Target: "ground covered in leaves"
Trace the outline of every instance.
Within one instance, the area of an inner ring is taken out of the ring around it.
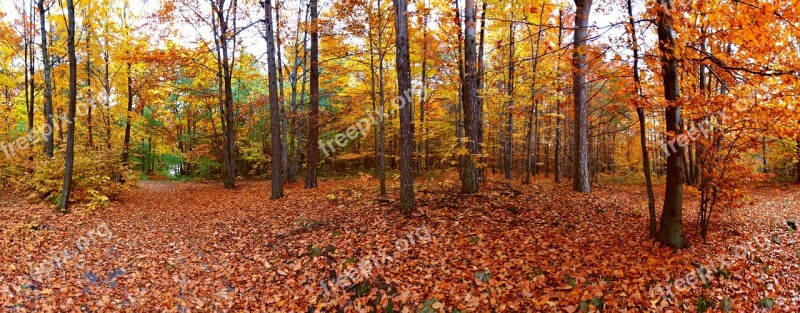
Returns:
[[[25,193],[4,191],[0,204],[0,303],[5,311],[185,311],[364,312],[574,312],[603,310],[608,312],[725,311],[751,312],[761,310],[796,312],[800,309],[800,244],[788,222],[800,216],[800,185],[750,185],[750,197],[743,208],[718,211],[708,244],[702,244],[695,226],[696,198],[688,191],[685,216],[686,232],[692,247],[677,251],[648,240],[646,202],[641,186],[597,185],[589,196],[572,193],[568,185],[541,181],[529,187],[497,180],[488,182],[481,195],[458,196],[456,179],[432,178],[418,181],[418,210],[408,217],[393,209],[395,199],[378,200],[375,179],[364,178],[321,182],[319,190],[306,190],[295,184],[287,186],[285,199],[270,201],[268,182],[241,182],[236,190],[226,190],[218,183],[145,182],[118,201],[94,212],[56,215],[49,205],[40,204]]]

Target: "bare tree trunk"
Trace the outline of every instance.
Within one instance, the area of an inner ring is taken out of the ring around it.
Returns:
[[[537,87],[536,83],[538,74],[539,54],[539,48],[543,31],[540,26],[537,32],[537,38],[534,50],[532,52],[533,58],[532,73],[533,75],[531,87],[531,109],[529,114],[526,141],[525,175],[523,179],[523,183],[526,184],[530,183],[531,170],[537,161],[534,157],[538,151],[538,146],[535,151],[532,152],[534,145],[538,145],[538,112]],[[544,12],[544,4],[543,2],[540,12],[539,20],[542,20]],[[536,124],[534,130],[534,119]],[[559,33],[559,41],[560,39],[561,33]],[[534,142],[534,136],[536,136],[536,140]],[[531,42],[533,48],[534,47],[533,42]],[[528,28],[529,34],[530,32],[530,28]],[[536,135],[533,134],[535,130]]]
[[[557,183],[561,181],[561,154],[562,156],[561,137],[562,103],[560,98],[562,91],[560,61],[557,66],[558,76],[558,99],[556,104],[557,108],[556,124],[555,147],[554,181]],[[562,43],[562,37],[564,28],[563,25],[563,9],[559,9],[559,15],[558,22],[559,20],[558,49],[561,49]]]
[[[39,18],[41,34],[41,43],[44,77],[44,108],[45,122],[49,131],[45,133],[45,155],[52,159],[54,152],[54,128],[53,117],[52,94],[51,65],[48,50],[46,23],[46,10],[44,6],[44,0],[39,0],[37,4],[39,9]]]
[[[276,0],[276,4],[274,8],[275,18],[274,35],[275,33],[275,46],[277,61],[277,73],[280,111],[281,119],[281,152],[282,174],[282,184],[287,181],[289,172],[288,157],[288,132],[287,125],[288,121],[285,108],[286,104],[284,94],[284,88],[283,67],[281,51],[280,24],[280,0]]]
[[[573,98],[575,110],[574,132],[573,145],[573,161],[574,167],[573,190],[583,193],[589,193],[591,189],[589,178],[589,172],[588,129],[588,120],[587,113],[588,109],[587,96],[587,84],[585,79],[586,65],[586,56],[585,47],[588,34],[588,23],[592,0],[575,0],[576,8],[574,39],[573,64],[574,68],[573,77]]]
[[[303,106],[303,94],[305,90],[306,65],[307,50],[305,45],[307,41],[308,32],[304,32],[303,37],[302,44],[296,43],[294,50],[294,63],[291,75],[291,89],[292,129],[293,138],[291,148],[291,164],[289,169],[288,182],[296,182],[298,176],[302,138],[302,129],[303,119],[299,118],[299,114],[300,110]],[[302,64],[303,71],[302,89],[299,103],[297,97],[298,71]],[[300,21],[301,19],[302,8],[299,6],[297,18],[297,30],[294,37],[299,40],[299,31],[301,27]],[[300,60],[300,48],[303,52],[303,56]],[[306,23],[308,15],[306,13]]]
[[[514,114],[514,48],[515,50],[514,26],[513,21],[509,23],[509,31],[508,35],[509,43],[508,78],[506,90],[507,96],[509,97],[507,109],[507,124],[505,158],[505,166],[504,168],[505,178],[509,180],[513,178],[512,166],[513,162],[513,146],[514,122],[513,118]]]
[[[681,134],[683,126],[680,107],[677,102],[680,98],[678,75],[678,64],[674,49],[675,41],[673,35],[671,10],[673,9],[671,0],[659,0],[664,10],[657,10],[657,24],[662,67],[662,76],[664,87],[664,96],[668,103],[666,110],[666,131],[676,136]],[[675,145],[674,151],[668,149],[665,200],[661,218],[658,239],[663,243],[673,247],[681,248],[685,246],[685,241],[682,231],[682,206],[684,171],[683,161],[684,149],[679,145]]]
[[[420,107],[419,111],[420,129],[420,139],[418,143],[417,156],[418,160],[417,165],[417,172],[422,171],[423,165],[428,166],[428,165],[423,158],[423,149],[427,140],[424,136],[425,134],[425,109],[427,82],[427,49],[428,45],[427,28],[428,15],[426,14],[423,18],[423,38],[422,61],[421,79],[422,83],[420,94]]]
[[[91,87],[91,42],[92,28],[91,19],[89,16],[91,8],[91,2],[86,3],[89,7],[86,11],[86,21],[87,25],[86,36],[86,80],[87,90],[86,94],[87,114],[87,124],[88,142],[87,144],[88,148],[92,149],[94,145],[93,134],[93,125],[92,110],[94,103]]]
[[[460,9],[458,4],[458,0],[453,0],[455,20],[457,27],[457,57],[459,80],[460,85],[458,91],[459,105],[455,111],[456,141],[456,151],[460,150],[463,146],[463,141],[464,137],[463,130],[463,112],[465,92],[465,80],[463,52],[463,31],[462,27]],[[459,175],[463,178],[465,167],[466,169],[466,158],[463,156],[457,153],[456,156],[458,164]]]
[[[381,0],[377,0],[377,8],[379,25],[377,42],[379,69],[379,101],[380,105],[379,124],[379,139],[380,143],[379,162],[380,197],[384,199],[387,195],[386,184],[386,175],[385,171],[386,165],[385,159],[386,149],[386,136],[385,117],[386,113],[385,106],[385,91],[384,68],[384,59],[383,36],[384,32],[383,23],[381,22],[383,15],[381,5]]]
[[[317,0],[311,0],[310,4],[311,20],[311,64],[310,68],[311,72],[310,85],[310,103],[308,151],[308,157],[305,188],[316,188],[318,184],[317,179],[317,173],[319,150],[318,145],[317,147],[319,127],[318,117],[319,113],[319,91],[318,44],[318,23]]]
[[[465,0],[465,1],[464,62],[465,66],[464,73],[464,123],[466,134],[469,139],[467,143],[467,147],[470,154],[466,159],[462,175],[462,188],[461,192],[465,194],[473,194],[479,192],[480,187],[479,174],[479,166],[478,161],[482,151],[481,131],[482,125],[482,109],[477,98],[477,74],[476,63],[477,59],[476,44],[476,31],[475,14],[476,7],[475,0]]]
[[[486,26],[486,15],[488,3],[486,1],[482,1],[480,34],[479,35],[478,60],[478,75],[477,79],[478,97],[478,106],[483,108],[484,100],[485,86],[484,78],[485,68],[484,53]],[[485,176],[485,168],[480,168],[478,171],[479,179],[483,179]],[[479,136],[482,143],[483,139],[483,125],[481,125],[481,132]],[[480,160],[482,164],[486,164],[486,158],[482,155]],[[459,35],[461,34],[459,30]]]
[[[127,100],[126,121],[125,125],[123,147],[122,158],[122,162],[123,166],[128,166],[129,156],[129,151],[131,132],[131,122],[133,107],[133,92],[131,67],[131,63],[128,61],[126,65],[127,67]]]
[[[410,214],[414,209],[414,165],[413,158],[414,144],[413,111],[412,113],[413,104],[411,82],[408,29],[407,20],[407,0],[395,0],[396,62],[397,74],[398,96],[400,100],[399,116],[400,122],[400,134],[401,138],[400,147],[400,209],[406,214]]]
[[[69,74],[68,111],[68,124],[67,139],[65,159],[65,169],[61,195],[58,206],[58,211],[64,213],[68,211],[74,163],[75,129],[75,122],[77,95],[77,63],[75,49],[75,21],[73,0],[66,0],[67,4],[68,36],[67,40],[68,50]]]
[[[646,184],[648,201],[649,223],[649,234],[651,238],[655,238],[657,234],[656,227],[656,219],[655,198],[650,169],[650,163],[649,154],[647,150],[646,133],[646,127],[644,109],[642,106],[637,104],[636,111],[638,117],[640,137],[640,143],[642,155],[642,163]],[[639,60],[639,56],[637,36],[635,24],[633,16],[631,0],[627,0],[627,6],[631,36],[633,55],[633,76],[635,85],[636,99],[638,100],[642,98],[642,94],[641,83],[638,64]]]
[[[278,199],[283,197],[283,168],[285,157],[283,151],[283,142],[281,138],[281,130],[284,125],[280,110],[281,106],[279,103],[277,73],[275,55],[276,54],[275,43],[271,13],[272,9],[271,4],[271,0],[264,1],[265,17],[265,31],[267,50],[269,100],[270,112],[272,169],[271,199]]]

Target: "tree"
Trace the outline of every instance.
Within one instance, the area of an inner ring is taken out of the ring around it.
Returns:
[[[310,69],[311,73],[310,80],[310,98],[309,115],[308,158],[306,173],[306,177],[305,188],[317,188],[317,173],[319,153],[319,146],[316,144],[319,140],[319,62],[318,58],[319,52],[318,23],[317,0],[311,0],[310,4],[311,24],[311,50]]]
[[[649,223],[648,229],[650,237],[655,238],[657,234],[656,223],[655,199],[651,175],[649,154],[647,149],[646,136],[646,125],[644,108],[642,104],[637,102],[643,98],[641,81],[639,71],[639,48],[637,39],[636,26],[633,16],[631,0],[627,0],[627,7],[629,22],[633,59],[633,73],[636,109],[638,119],[642,157],[642,168],[645,178],[648,201]]]
[[[39,17],[41,36],[41,43],[44,77],[44,108],[45,122],[47,126],[51,131],[45,133],[44,143],[45,145],[45,153],[49,158],[53,158],[54,148],[54,138],[53,111],[51,69],[51,63],[48,51],[48,45],[46,25],[46,13],[47,9],[44,4],[44,0],[39,0],[37,4],[39,11]]]
[[[271,134],[272,168],[272,190],[271,199],[277,199],[283,197],[283,165],[284,167],[282,148],[283,148],[281,136],[282,123],[278,95],[275,54],[275,43],[272,19],[272,13],[271,0],[267,0],[263,2],[265,11],[265,21],[266,31],[265,31],[267,50],[269,98]]]
[[[672,4],[671,0],[660,0],[656,18],[664,93],[664,97],[667,102],[665,113],[666,123],[666,133],[675,138],[682,133],[683,123],[681,116],[681,107],[678,101],[680,97],[678,70],[678,61],[675,51],[675,42],[671,16]],[[675,144],[674,150],[668,152],[666,167],[666,176],[665,197],[658,235],[659,241],[672,247],[681,248],[685,246],[685,241],[682,230],[682,209],[684,166],[684,146]]]
[[[574,124],[573,149],[572,153],[573,157],[573,190],[583,193],[589,193],[591,189],[589,178],[588,127],[588,111],[587,84],[585,76],[586,68],[586,53],[585,48],[588,37],[588,23],[592,0],[575,0],[576,7],[573,56],[573,96],[575,117]]]
[[[407,214],[414,210],[414,164],[413,160],[414,140],[413,117],[412,112],[413,102],[410,96],[412,94],[411,83],[407,13],[407,0],[395,0],[396,57],[398,96],[400,100],[400,131],[401,135],[400,160],[400,176],[401,184],[400,207],[403,212]]]
[[[483,120],[483,112],[477,97],[477,71],[476,64],[477,60],[476,41],[476,4],[474,0],[465,0],[464,23],[464,63],[463,114],[464,126],[467,138],[466,148],[469,156],[465,158],[464,165],[461,171],[461,179],[462,183],[461,192],[465,194],[473,194],[479,192],[480,188],[480,169],[482,165],[479,162],[482,151],[482,143],[481,136]]]
[[[513,120],[514,112],[514,50],[515,46],[514,29],[514,23],[510,21],[508,36],[509,43],[508,62],[508,73],[506,90],[508,99],[507,111],[507,127],[505,147],[505,168],[505,178],[511,180],[513,174],[512,170],[513,160],[514,118]]]
[[[67,15],[68,23],[67,27],[68,33],[67,43],[68,49],[69,76],[68,113],[68,124],[65,169],[64,177],[61,195],[58,205],[58,210],[63,213],[67,211],[72,181],[74,161],[75,133],[76,98],[77,96],[77,64],[75,48],[75,17],[73,0],[67,0]]]

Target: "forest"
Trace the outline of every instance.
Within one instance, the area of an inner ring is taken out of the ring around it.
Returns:
[[[800,209],[800,0],[0,0],[0,306],[7,312],[800,312],[800,247],[796,231]]]

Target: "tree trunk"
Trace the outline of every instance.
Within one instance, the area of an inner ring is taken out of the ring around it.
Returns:
[[[665,99],[668,103],[666,110],[666,132],[672,136],[677,136],[681,134],[683,126],[680,107],[677,101],[680,97],[678,75],[678,63],[674,49],[675,41],[673,35],[671,11],[672,7],[671,0],[661,0],[661,4],[664,9],[657,12],[657,25],[659,41],[659,49],[661,53],[662,75]],[[684,171],[683,161],[684,157],[684,148],[679,145],[675,145],[675,150],[668,150],[664,207],[662,212],[658,237],[661,242],[672,247],[681,248],[685,246],[685,241],[682,231],[682,206]]]
[[[51,65],[48,50],[46,23],[46,11],[44,5],[44,0],[39,0],[37,4],[39,9],[39,18],[41,34],[41,43],[44,77],[44,111],[46,127],[49,131],[45,132],[45,155],[52,159],[54,152],[54,126],[53,117],[52,94]]]
[[[385,91],[384,68],[384,57],[385,57],[382,43],[384,30],[381,21],[382,17],[381,10],[381,1],[377,0],[377,8],[379,25],[377,42],[379,69],[378,77],[379,81],[379,105],[380,109],[379,120],[379,125],[378,129],[379,133],[380,148],[379,157],[379,164],[380,196],[383,200],[387,195],[386,182],[386,174],[385,170],[386,164],[385,160],[386,150],[386,136],[385,117],[386,113],[385,106]]]
[[[283,152],[283,143],[281,136],[282,126],[284,125],[280,110],[281,106],[279,105],[277,74],[275,55],[275,41],[271,13],[271,0],[264,1],[265,17],[265,32],[267,48],[268,78],[271,135],[272,177],[271,199],[278,199],[283,197],[283,171],[285,156]]]
[[[311,64],[310,69],[311,73],[310,82],[310,96],[308,152],[308,157],[305,188],[316,188],[318,184],[317,179],[317,172],[319,152],[319,147],[317,144],[319,135],[319,124],[318,120],[319,110],[319,86],[318,49],[318,23],[317,0],[311,0],[310,4],[311,24]]]
[[[558,78],[558,88],[557,92],[558,94],[556,106],[557,106],[555,145],[554,181],[557,183],[561,181],[561,154],[562,156],[561,137],[562,103],[560,98],[562,93],[561,74],[560,61],[557,66]],[[563,26],[563,9],[559,9],[559,17],[558,49],[561,49],[562,44]]]
[[[513,140],[514,122],[513,118],[514,114],[514,43],[514,23],[510,21],[508,34],[509,44],[508,77],[506,90],[508,98],[507,117],[507,124],[505,158],[505,166],[504,168],[505,178],[509,180],[513,178],[512,168],[513,156]]]
[[[408,29],[407,20],[407,0],[395,0],[396,61],[397,75],[398,96],[400,100],[399,110],[400,128],[400,203],[400,209],[406,214],[410,214],[414,209],[414,165],[413,158],[414,144],[413,111],[412,113],[413,104],[411,82]]]
[[[646,184],[648,201],[649,223],[649,234],[651,238],[655,238],[657,234],[656,231],[656,216],[654,191],[651,176],[649,154],[647,150],[646,133],[646,123],[644,109],[640,104],[637,104],[636,111],[639,123],[640,141],[642,156],[642,163]],[[636,35],[636,27],[633,16],[631,0],[627,0],[627,6],[632,43],[633,57],[633,75],[635,86],[636,99],[638,100],[642,98],[641,82],[640,78],[638,65],[639,59],[638,43]]]
[[[480,187],[479,182],[479,170],[480,166],[478,163],[482,150],[481,134],[482,122],[482,110],[477,98],[477,74],[476,63],[477,59],[476,44],[476,25],[475,21],[476,9],[475,0],[465,0],[464,63],[464,101],[463,105],[464,115],[464,125],[467,138],[468,136],[467,148],[470,155],[466,158],[464,168],[462,174],[462,185],[461,192],[465,194],[473,194],[479,192]]]
[[[92,109],[94,102],[91,87],[91,41],[92,29],[91,18],[88,17],[91,7],[91,2],[88,2],[89,7],[86,11],[87,16],[86,21],[87,25],[86,36],[86,80],[87,90],[86,94],[87,116],[87,125],[88,141],[87,145],[90,149],[94,147],[93,132]]]
[[[526,141],[525,176],[523,180],[524,185],[530,183],[531,170],[534,165],[535,167],[536,160],[534,156],[538,152],[538,148],[532,152],[534,144],[538,145],[538,135],[537,136],[534,142],[534,118],[536,121],[535,132],[538,134],[538,114],[537,86],[536,82],[538,74],[539,48],[543,31],[540,26],[537,32],[537,38],[534,51],[532,51],[533,58],[532,73],[533,75],[531,87],[531,100],[532,102],[528,122]],[[544,10],[544,4],[542,4],[539,20],[542,21]],[[559,32],[559,39],[560,41],[561,32]],[[534,47],[533,42],[531,42],[533,48]],[[528,28],[529,32],[530,34],[530,28]],[[532,41],[532,33],[531,36]]]
[[[277,59],[277,87],[279,94],[279,101],[281,121],[281,144],[282,184],[286,182],[288,178],[289,165],[288,164],[288,132],[287,125],[288,121],[285,108],[284,86],[282,57],[281,52],[280,23],[280,0],[276,0],[276,4],[274,8],[275,18],[274,30],[275,38],[275,55]]]
[[[587,88],[587,84],[585,79],[586,65],[586,55],[585,48],[588,32],[588,23],[592,0],[575,0],[576,8],[574,39],[573,62],[573,97],[575,112],[573,148],[572,150],[574,174],[573,179],[573,190],[583,193],[589,193],[591,189],[589,178],[588,157],[589,159],[588,142],[588,120],[587,113],[588,109]]]
[[[131,67],[131,63],[127,61],[127,100],[126,121],[125,125],[123,146],[122,161],[123,166],[128,166],[129,156],[129,151],[131,132],[131,122],[133,107],[133,92]]]
[[[420,95],[420,107],[419,111],[420,130],[420,139],[418,143],[417,156],[418,159],[417,164],[417,172],[422,171],[423,165],[427,166],[428,164],[423,162],[423,148],[425,147],[424,143],[428,139],[424,137],[425,127],[425,107],[427,83],[427,49],[428,45],[427,28],[428,15],[426,14],[423,18],[423,38],[422,59],[421,82],[422,80]]]
[[[68,211],[69,202],[73,172],[74,160],[75,132],[75,122],[77,95],[77,63],[75,49],[75,21],[73,0],[67,0],[68,36],[67,40],[68,50],[69,75],[68,112],[67,116],[68,120],[67,141],[65,159],[65,169],[61,195],[58,206],[59,212],[64,213]]]

